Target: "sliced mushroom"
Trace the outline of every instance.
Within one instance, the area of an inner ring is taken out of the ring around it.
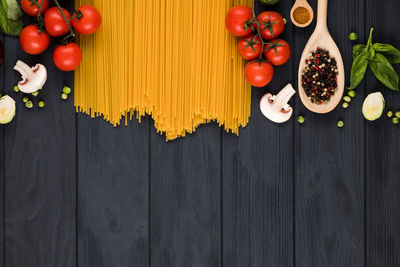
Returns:
[[[292,115],[293,111],[292,107],[288,103],[290,99],[296,92],[293,88],[290,83],[282,89],[277,95],[273,95],[269,93],[265,94],[262,98],[260,102],[260,108],[263,115],[272,121],[278,123],[282,123],[288,121]]]
[[[30,67],[25,63],[19,60],[18,60],[14,68],[14,70],[18,71],[21,75],[23,80],[18,83],[18,88],[23,92],[29,94],[37,91],[43,87],[47,79],[47,71],[45,67],[41,64],[37,64],[33,67],[32,68]]]

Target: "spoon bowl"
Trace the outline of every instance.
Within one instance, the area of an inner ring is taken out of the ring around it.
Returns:
[[[300,60],[298,75],[298,80],[299,94],[302,102],[306,108],[315,113],[327,113],[333,110],[340,102],[343,96],[345,80],[345,73],[343,61],[340,51],[330,34],[327,27],[327,14],[328,0],[318,0],[318,13],[316,29],[315,30],[304,49],[303,53]],[[338,72],[337,79],[337,89],[328,102],[319,105],[314,103],[308,98],[302,85],[302,73],[306,66],[305,61],[317,47],[329,51],[330,56],[336,60]]]
[[[298,27],[305,27],[309,26],[312,22],[314,18],[314,13],[312,8],[308,2],[306,1],[308,0],[296,0],[296,1],[291,10],[290,15],[291,20],[294,25]],[[294,12],[297,8],[301,8],[300,7],[307,9],[310,15],[310,17],[309,21],[303,24],[298,23],[294,18]]]

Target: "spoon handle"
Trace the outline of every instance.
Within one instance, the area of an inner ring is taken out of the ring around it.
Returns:
[[[318,0],[318,8],[317,23],[317,27],[322,28],[327,28],[327,16],[328,0]]]

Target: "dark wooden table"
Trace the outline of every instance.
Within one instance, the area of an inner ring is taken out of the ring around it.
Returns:
[[[298,59],[315,23],[306,29],[295,28],[289,22],[283,37],[292,45],[293,57],[287,65],[277,68],[274,80],[266,89],[253,89],[251,121],[238,137],[226,133],[214,124],[201,126],[195,134],[169,143],[155,131],[152,121],[147,117],[140,125],[135,119],[128,126],[115,129],[100,119],[93,119],[74,112],[72,96],[66,104],[60,97],[61,86],[73,84],[73,74],[58,72],[51,62],[51,52],[32,57],[22,53],[17,38],[0,36],[6,47],[5,63],[0,67],[1,90],[17,99],[18,107],[16,118],[11,124],[1,127],[0,191],[3,195],[0,210],[1,222],[0,267],[24,267],[181,266],[304,266],[331,267],[354,266],[400,266],[400,129],[385,118],[373,123],[364,120],[361,113],[362,100],[370,92],[381,90],[390,108],[400,110],[400,94],[384,88],[370,73],[357,91],[357,97],[347,110],[339,108],[327,115],[312,114],[303,107],[297,94],[292,101],[295,111],[294,118],[300,113],[306,117],[306,124],[299,126],[295,119],[283,125],[273,124],[262,116],[258,108],[259,99],[267,91],[276,92],[289,82],[296,83]],[[365,43],[371,25],[375,27],[375,41],[392,43],[400,47],[400,0],[329,0],[329,28],[342,52],[348,74],[350,70],[352,45],[347,36],[352,31],[359,33],[359,41]],[[44,110],[25,110],[21,98],[11,90],[20,77],[11,69],[18,58],[32,63],[43,62],[51,73],[42,94],[47,104]],[[276,8],[288,18],[291,1],[282,0]],[[335,124],[340,117],[346,126],[339,130]],[[262,10],[257,1],[257,12]],[[310,2],[316,8],[316,0]]]

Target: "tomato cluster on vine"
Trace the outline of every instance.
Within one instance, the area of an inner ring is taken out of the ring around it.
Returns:
[[[22,31],[19,38],[21,47],[27,54],[35,55],[43,53],[48,47],[50,43],[50,36],[55,37],[65,36],[61,44],[54,49],[53,56],[53,60],[56,67],[63,71],[70,71],[74,70],[80,65],[82,57],[82,53],[79,45],[74,42],[77,33],[85,35],[95,33],[99,28],[101,24],[101,15],[95,7],[90,5],[84,5],[75,10],[72,15],[64,8],[60,6],[57,0],[53,2],[57,5],[51,8],[49,0],[21,0],[21,6],[24,12],[31,16],[36,17],[37,23],[25,27]]]
[[[279,66],[284,64],[290,59],[290,45],[284,40],[278,38],[284,30],[286,21],[279,13],[272,11],[265,11],[256,17],[253,10],[249,6],[239,5],[231,8],[228,12],[225,19],[225,24],[228,31],[232,34],[241,38],[238,43],[238,51],[241,57],[248,61],[245,68],[245,77],[250,84],[256,87],[264,87],[271,81],[274,75],[274,66]]]

